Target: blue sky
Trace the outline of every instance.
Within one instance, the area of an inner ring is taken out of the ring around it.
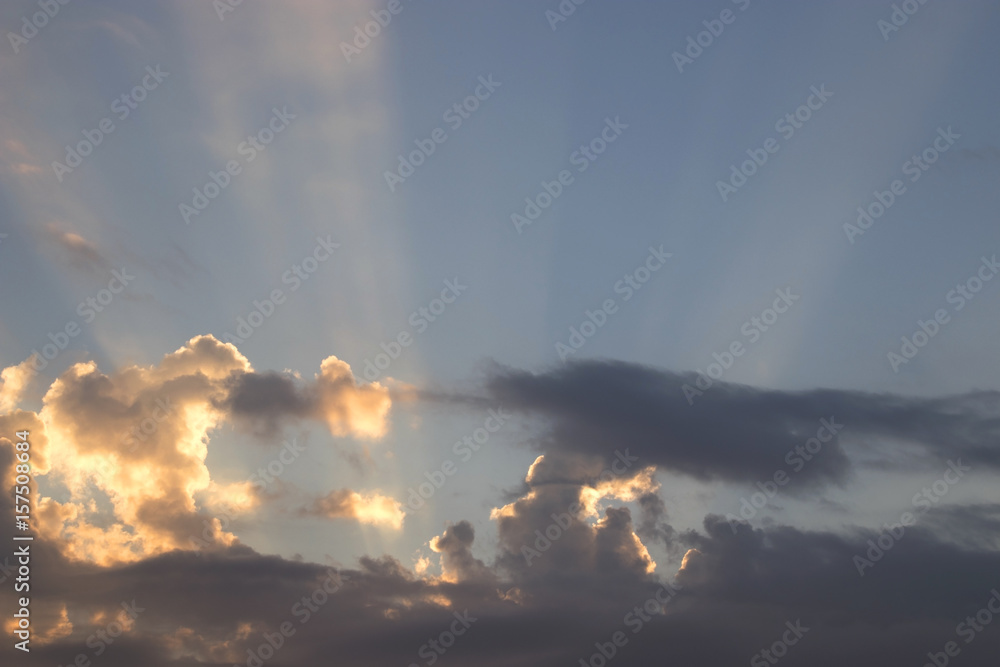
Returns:
[[[291,379],[288,414],[264,427],[250,422],[268,411],[236,408],[193,440],[199,486],[193,517],[219,516],[207,494],[247,479],[292,437],[309,444],[282,476],[277,500],[265,498],[230,528],[241,542],[262,553],[350,564],[366,554],[387,554],[409,567],[434,554],[434,537],[463,519],[476,526],[475,556],[488,562],[503,539],[490,512],[524,496],[526,473],[539,454],[552,458],[564,411],[518,410],[428,503],[395,526],[303,509],[306,500],[344,489],[396,504],[453,454],[452,444],[476,430],[504,395],[490,382],[522,371],[556,381],[576,362],[614,362],[693,379],[738,342],[745,347],[698,402],[741,385],[783,396],[811,390],[892,395],[902,402],[996,391],[1000,285],[985,279],[974,297],[955,297],[957,287],[995,273],[1000,143],[994,75],[1000,17],[991,1],[927,2],[892,32],[892,2],[585,2],[554,24],[560,3],[405,0],[362,49],[345,47],[387,2],[266,3],[247,0],[219,14],[218,3],[69,2],[27,41],[7,38],[0,55],[0,262],[5,316],[0,321],[1,367],[17,367],[75,322],[80,330],[35,379],[7,381],[9,405],[42,416],[57,461],[62,430],[49,422],[77,363],[93,361],[118,392],[138,391],[138,374],[204,334],[236,347],[196,351],[253,377]],[[909,436],[886,428],[851,434],[850,424],[841,439],[857,473],[765,511],[752,524],[831,530],[850,525],[873,528],[899,514],[899,501],[940,466],[899,464]],[[675,528],[699,531],[706,513],[730,513],[754,487],[745,480],[665,465],[650,458]],[[335,355],[365,387],[364,368],[402,333],[410,342],[378,377],[378,390],[353,389],[326,404],[320,363]],[[39,487],[60,503],[85,503],[90,493],[116,522],[114,484],[91,488],[55,466]],[[115,126],[70,173],[53,168],[105,118]],[[564,361],[557,347],[610,299],[615,303],[593,335]],[[942,308],[948,318],[906,363],[889,357]],[[113,286],[114,269],[135,277],[89,322],[77,305]],[[277,289],[281,301],[242,342],[226,337]],[[0,27],[15,34],[39,6],[19,0],[0,8]],[[435,147],[403,182],[388,186],[385,174],[429,140]],[[863,234],[844,229],[893,188],[901,193]],[[995,471],[948,496],[968,504],[989,503]],[[560,194],[528,226],[511,220],[561,178]],[[660,573],[678,571],[684,551],[649,543]],[[669,255],[636,291],[621,286],[659,249]],[[197,213],[187,209],[229,162],[228,184]],[[797,296],[771,325],[750,324],[778,303],[780,291]],[[744,165],[745,184],[723,197],[718,186]],[[697,54],[687,41],[720,29]],[[114,101],[139,89],[127,116]],[[912,158],[927,154],[935,161],[914,172]],[[592,159],[579,157],[587,146],[604,146]]]
[[[985,369],[963,345],[935,345],[901,375],[884,372],[884,352],[994,247],[987,211],[993,130],[982,84],[974,81],[969,61],[989,62],[985,44],[968,36],[990,29],[986,5],[971,3],[943,17],[927,6],[886,43],[874,24],[885,12],[873,5],[829,9],[751,4],[682,75],[669,58],[711,13],[701,7],[584,5],[555,31],[528,6],[489,6],[465,12],[441,3],[412,3],[350,64],[275,38],[250,50],[247,35],[262,18],[240,8],[219,21],[210,7],[160,8],[137,16],[110,2],[93,17],[74,17],[71,4],[4,69],[12,84],[30,81],[32,104],[10,111],[11,120],[45,137],[30,153],[39,166],[62,156],[64,146],[108,113],[109,102],[140,79],[146,64],[159,64],[171,75],[66,183],[7,188],[5,204],[20,253],[7,262],[10,271],[44,260],[45,245],[27,243],[28,230],[59,223],[126,259],[128,251],[188,277],[140,280],[134,290],[153,297],[136,312],[112,313],[84,337],[99,359],[152,361],[181,336],[231,331],[252,301],[279,285],[282,272],[311,251],[316,235],[330,234],[344,249],[279,315],[296,326],[269,326],[246,345],[258,367],[303,369],[316,364],[336,339],[339,356],[356,365],[375,353],[370,342],[394,336],[446,278],[458,276],[470,285],[467,298],[393,368],[398,377],[462,377],[483,356],[521,366],[556,362],[554,342],[644,256],[646,246],[663,244],[675,254],[671,267],[581,353],[689,370],[703,364],[778,287],[793,285],[805,294],[796,322],[776,329],[731,378],[771,386],[859,386],[919,392],[980,386]],[[949,125],[961,136],[954,152],[928,172],[876,226],[851,246],[841,226],[901,173],[901,165]],[[265,125],[274,106],[292,109],[298,118],[206,211],[184,226],[176,207],[237,153],[239,141]],[[568,164],[574,150],[597,135],[607,117],[620,117],[629,130],[532,225],[517,235],[508,217]],[[446,127],[441,115],[489,73],[503,84],[396,193],[389,193],[381,174],[436,127]],[[45,296],[52,314],[14,321],[3,352],[16,359],[37,346],[92,286],[54,272],[16,297],[21,305]],[[834,95],[739,192],[723,204],[714,185],[774,132],[774,121],[806,101],[811,86],[824,84]],[[978,308],[951,336],[970,336],[989,308]],[[308,13],[289,9],[268,23],[294,24]],[[816,351],[831,346],[853,352],[835,360]],[[292,78],[282,75],[298,58],[310,63]],[[135,344],[153,337],[164,341],[158,348]],[[816,44],[845,44],[834,53]],[[88,205],[70,214],[70,201]]]

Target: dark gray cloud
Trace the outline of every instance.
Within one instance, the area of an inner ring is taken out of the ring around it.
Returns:
[[[317,392],[308,387],[302,387],[291,375],[272,372],[234,376],[229,383],[229,392],[223,404],[236,417],[250,424],[254,429],[262,434],[273,435],[278,431],[286,418],[300,418],[312,416],[319,411],[319,399]]]
[[[794,477],[790,490],[804,483],[844,484],[856,466],[936,468],[949,459],[963,458],[964,463],[1000,470],[1000,393],[986,391],[942,398],[921,398],[840,390],[778,391],[717,382],[690,405],[683,392],[684,384],[695,385],[696,376],[614,361],[584,361],[538,373],[495,367],[485,380],[483,402],[547,420],[539,436],[527,440],[541,451],[597,455],[609,462],[625,445],[645,462],[698,478],[752,482],[771,478],[776,470],[789,470],[788,456],[816,436],[830,436],[821,419],[844,426]],[[845,441],[850,441],[860,456],[848,456]],[[467,397],[436,397],[442,400],[468,401]],[[913,450],[900,457],[901,442]]]
[[[443,534],[431,541],[431,549],[441,554],[442,569],[445,576],[454,581],[471,581],[488,582],[496,579],[491,570],[480,560],[473,556],[472,549],[475,538],[475,532],[473,526],[467,521],[461,521],[447,527]]]
[[[332,573],[329,567],[258,554],[245,546],[196,553],[175,551],[123,567],[101,568],[66,560],[42,541],[33,553],[33,611],[39,615],[64,604],[79,628],[73,635],[34,648],[30,656],[16,655],[7,641],[0,651],[4,664],[36,665],[66,664],[80,653],[107,667],[141,664],[153,667],[245,664],[248,650],[257,650],[286,621],[296,630],[266,665],[303,667],[333,661],[341,665],[428,664],[417,652],[452,626],[455,610],[476,619],[441,660],[441,665],[474,666],[577,664],[619,630],[629,639],[617,658],[620,664],[646,666],[678,664],[714,667],[743,663],[779,638],[790,620],[810,629],[781,664],[874,667],[889,664],[922,664],[926,654],[957,638],[954,628],[985,605],[999,583],[1000,555],[995,551],[971,550],[940,542],[929,532],[915,529],[903,537],[874,570],[859,578],[851,560],[874,534],[859,531],[845,536],[783,527],[759,531],[743,525],[735,534],[721,517],[707,517],[703,531],[683,536],[696,550],[673,583],[678,591],[658,615],[639,613],[672,578],[667,572],[657,579],[614,557],[629,522],[628,509],[609,510],[603,555],[588,567],[570,564],[571,553],[546,553],[557,565],[540,578],[523,571],[501,576],[481,562],[464,560],[475,536],[467,524],[454,524],[437,542],[443,553],[458,554],[468,565],[458,583],[420,579],[392,558],[363,557],[353,566],[336,569],[341,586],[326,597],[315,594]],[[142,610],[134,627],[97,656],[85,643],[93,628],[83,619],[133,600]],[[962,664],[983,667],[994,664],[1000,633],[988,626],[970,645],[962,644]],[[219,647],[241,657],[223,660]],[[10,519],[10,503],[3,499],[3,516]],[[10,543],[6,520],[1,538]]]
[[[693,407],[670,393],[684,378],[640,367],[603,363],[572,366],[550,374],[498,373],[486,383],[490,401],[500,400],[507,409],[545,418],[543,435],[533,442],[545,451],[511,501],[495,518],[496,546],[485,558],[467,521],[452,523],[433,542],[446,576],[421,577],[391,557],[368,555],[335,570],[340,583],[331,594],[319,594],[332,572],[328,566],[260,554],[244,545],[162,553],[128,565],[102,567],[67,559],[58,546],[41,539],[33,543],[33,612],[41,632],[51,627],[64,605],[74,626],[72,633],[35,646],[27,660],[7,643],[0,648],[2,664],[65,665],[82,653],[101,666],[147,665],[152,667],[244,664],[287,621],[296,631],[264,666],[429,664],[430,642],[454,626],[456,611],[476,619],[439,661],[441,665],[473,666],[580,664],[621,630],[627,639],[611,664],[646,666],[673,664],[712,667],[746,663],[797,622],[810,629],[781,662],[788,665],[921,665],[949,641],[959,641],[962,665],[992,667],[1000,647],[1000,617],[967,644],[955,632],[961,622],[984,607],[1000,584],[999,511],[996,504],[948,504],[911,528],[861,577],[854,557],[866,554],[881,534],[848,524],[837,533],[775,525],[760,529],[708,515],[699,531],[676,532],[646,466],[657,464],[704,478],[753,480],[724,458],[731,453],[753,469],[752,456],[740,453],[740,443],[762,455],[785,451],[822,417],[834,417],[860,434],[910,440],[934,459],[959,453],[981,463],[989,460],[995,395],[982,394],[934,400],[833,392],[786,393],[718,385]],[[281,410],[295,413],[302,393],[291,380],[258,377],[227,392],[233,411],[254,412],[253,393],[287,397]],[[86,641],[122,603],[133,601],[144,610],[133,627],[96,657]],[[654,573],[636,536],[687,557],[677,574],[661,563]],[[69,410],[112,412],[100,377],[84,394],[94,403],[66,404]],[[0,496],[0,541],[10,544],[14,510],[9,495]],[[828,468],[817,479],[839,482],[849,470],[846,450],[832,440],[824,454],[839,452],[846,469]],[[610,477],[602,473],[626,447],[638,460]],[[0,478],[9,483],[12,461],[10,442],[0,443]],[[589,515],[579,510],[599,491],[611,504]],[[552,537],[529,564],[522,547],[545,545],[538,534]],[[668,583],[678,590],[663,608],[656,601]],[[13,594],[4,586],[0,599],[9,608]],[[729,442],[710,443],[703,430]],[[631,497],[636,515],[620,501]]]
[[[677,556],[677,548],[676,531],[669,523],[666,505],[662,498],[656,493],[646,493],[638,499],[641,514],[640,521],[636,527],[636,533],[646,544],[650,545],[658,543],[665,547],[671,556]]]

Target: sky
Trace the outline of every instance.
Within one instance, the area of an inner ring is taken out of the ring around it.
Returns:
[[[0,503],[4,665],[171,665],[489,665],[993,665],[1000,645],[1000,544],[998,355],[1000,161],[998,5],[987,0],[807,3],[756,0],[463,2],[457,0],[193,1],[12,0],[0,7],[0,472],[6,490]],[[30,542],[30,582],[16,581],[17,549]]]

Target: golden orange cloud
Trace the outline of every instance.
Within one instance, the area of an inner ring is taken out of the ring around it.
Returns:
[[[216,542],[225,546],[237,540],[216,517],[219,506],[246,512],[261,501],[249,482],[221,483],[214,481],[206,464],[211,432],[233,417],[229,395],[240,378],[254,375],[253,367],[234,345],[221,342],[211,336],[197,336],[153,366],[129,366],[110,374],[101,373],[94,362],[74,364],[53,381],[43,396],[41,410],[37,413],[16,410],[28,380],[29,361],[0,372],[0,426],[7,432],[27,428],[31,430],[33,474],[44,475],[67,491],[65,499],[39,498],[35,517],[42,535],[55,541],[66,557],[107,565],[129,562],[175,549],[191,549],[193,537],[204,535],[207,524]],[[307,395],[320,397],[314,404],[321,414],[311,412],[303,417],[323,419],[335,435],[355,435],[372,440],[385,434],[391,402],[387,389],[378,385],[358,385],[348,364],[329,356],[322,364],[314,386],[304,390]],[[403,514],[398,503],[380,494],[362,495],[349,491],[342,510],[362,523],[401,528]],[[140,440],[135,437],[137,424],[143,425]]]
[[[317,380],[320,397],[321,409],[332,434],[336,436],[352,435],[370,439],[378,439],[385,435],[387,428],[386,420],[392,402],[388,390],[378,382],[362,385],[358,385],[349,364],[331,355],[322,361]]]
[[[18,365],[6,368],[0,373],[1,384],[0,385],[0,415],[13,411],[20,401],[27,386],[32,376],[32,363],[33,359],[29,358]]]
[[[400,502],[378,493],[363,494],[345,489],[333,492],[316,501],[308,513],[321,515],[330,518],[352,518],[363,524],[392,528],[396,530],[401,529],[405,515]]]

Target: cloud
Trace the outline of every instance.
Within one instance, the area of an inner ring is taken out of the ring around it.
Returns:
[[[448,526],[443,534],[432,539],[429,544],[432,551],[441,554],[442,566],[442,580],[453,583],[472,580],[485,581],[495,578],[491,570],[480,560],[474,557],[471,550],[475,536],[474,527],[467,521],[462,521]]]
[[[325,422],[333,436],[339,437],[350,436],[371,440],[382,438],[388,430],[387,417],[392,401],[388,389],[379,383],[358,384],[349,365],[336,357],[331,356],[323,360],[313,383],[304,385],[289,373],[246,374],[233,377],[226,399],[226,407],[239,420],[248,424],[259,433],[274,434],[287,418],[298,419],[309,418]]]
[[[3,151],[0,151],[0,168],[11,173],[21,176],[36,176],[42,174],[44,170],[36,156],[31,154],[23,142],[15,138],[2,139]]]
[[[989,600],[1000,566],[996,545],[973,536],[996,527],[996,504],[954,502],[907,532],[863,578],[852,561],[879,533],[845,524],[839,531],[806,531],[780,524],[756,529],[709,514],[699,530],[676,531],[669,525],[653,462],[662,457],[625,430],[610,450],[555,442],[552,431],[577,412],[546,407],[541,442],[551,447],[535,459],[508,503],[493,510],[497,549],[482,551],[470,522],[458,518],[428,543],[441,560],[441,577],[412,571],[390,556],[363,555],[353,564],[333,571],[326,565],[259,554],[220,528],[216,548],[194,551],[189,539],[210,517],[213,503],[257,500],[243,484],[224,484],[211,476],[205,462],[213,429],[253,412],[234,397],[281,396],[274,418],[336,420],[350,431],[350,388],[341,362],[325,365],[311,383],[256,372],[234,346],[197,336],[155,365],[102,374],[93,363],[76,364],[50,385],[38,414],[16,408],[0,417],[0,434],[30,428],[36,478],[65,486],[59,499],[42,496],[35,513],[38,537],[32,546],[33,577],[47,583],[31,596],[41,642],[31,645],[39,660],[62,665],[88,649],[86,639],[115,619],[124,604],[143,609],[100,658],[107,667],[132,664],[178,667],[201,663],[242,664],[286,621],[297,631],[285,641],[274,664],[307,664],[345,655],[362,664],[407,664],[424,661],[417,652],[465,612],[478,620],[448,651],[449,664],[477,666],[575,664],[618,631],[627,633],[621,664],[735,664],[781,637],[786,622],[799,620],[811,629],[793,655],[800,664],[914,664],[955,636],[955,626]],[[306,513],[343,518],[400,529],[403,508],[380,491],[339,490],[317,499]],[[965,397],[924,403],[929,413],[912,416],[927,426],[947,413],[963,416],[948,428],[965,436],[964,448],[989,429],[977,420],[990,409],[989,396],[978,406]],[[165,398],[169,409],[133,453],[121,448],[121,434],[155,408]],[[967,665],[989,664],[1000,648],[1000,635],[985,632],[962,651]],[[687,554],[679,571],[654,562],[645,546],[652,540]],[[763,391],[766,416],[801,414],[793,397]],[[0,436],[0,480],[13,483],[13,442]],[[11,541],[13,498],[0,496],[0,541]],[[667,583],[679,591],[666,607],[655,598]],[[14,662],[10,643],[0,647],[0,661]],[[862,424],[878,423],[879,408],[865,422],[861,410],[854,413]],[[341,583],[329,594],[322,587],[335,575]],[[642,423],[649,417],[636,410],[631,417]]]
[[[632,528],[631,514],[628,508],[607,508],[601,516],[601,505],[608,500],[631,502],[657,491],[659,486],[653,477],[654,470],[648,467],[629,470],[623,465],[620,472],[609,469],[602,473],[600,459],[564,454],[539,456],[528,471],[520,497],[504,506],[493,509],[491,516],[497,523],[499,542],[497,565],[516,580],[522,577],[533,578],[558,572],[564,573],[592,571],[598,564],[609,576],[624,573],[630,576],[643,576],[653,571],[656,566],[644,545]]]
[[[128,367],[109,376],[101,373],[93,362],[75,364],[54,381],[43,398],[43,406],[39,414],[49,440],[50,472],[69,492],[69,501],[46,500],[51,529],[70,556],[106,564],[120,560],[127,561],[189,545],[190,536],[201,532],[203,517],[194,495],[211,487],[211,477],[205,464],[209,433],[227,418],[215,405],[225,390],[224,377],[251,371],[249,363],[235,348],[201,336],[165,358],[157,368]],[[136,425],[153,416],[156,420],[155,427],[138,445],[127,437]],[[110,526],[101,520],[91,500],[104,497],[111,503],[115,520]]]
[[[537,373],[496,367],[484,382],[485,397],[470,399],[464,396],[429,397],[462,403],[501,404],[505,409],[543,418],[544,428],[528,442],[544,452],[581,453],[610,462],[624,442],[646,463],[703,480],[754,481],[770,479],[776,470],[788,469],[787,455],[817,435],[824,418],[844,427],[821,447],[823,451],[793,476],[789,491],[846,482],[857,467],[931,469],[954,457],[1000,471],[1000,393],[986,391],[941,398],[920,398],[839,390],[781,391],[717,382],[691,406],[681,388],[696,381],[696,376],[615,361],[584,361]],[[851,442],[862,455],[849,458],[845,442]]]
[[[32,368],[33,359],[29,358],[18,365],[3,369],[0,373],[0,411],[0,415],[12,411],[19,403],[33,375]]]
[[[802,613],[834,623],[892,622],[901,623],[918,619],[955,618],[957,624],[969,602],[987,598],[996,575],[988,570],[1000,561],[1000,554],[994,550],[967,549],[941,540],[933,531],[919,525],[907,528],[893,547],[862,578],[853,560],[855,556],[870,550],[869,540],[877,540],[880,531],[854,528],[841,533],[801,530],[783,525],[760,530],[740,523],[735,535],[724,517],[709,514],[704,521],[705,534],[689,533],[685,536],[689,545],[697,551],[677,577],[691,594],[743,604],[795,608]],[[962,577],[941,576],[943,572],[964,572]]]
[[[39,413],[11,410],[22,392],[25,363],[3,371],[4,384],[0,394],[9,413],[0,420],[10,431],[31,428],[33,473],[45,476],[66,492],[38,498],[39,527],[67,557],[106,565],[137,560],[171,550],[189,548],[193,536],[203,536],[207,525],[217,544],[234,545],[236,536],[225,531],[215,514],[219,506],[246,511],[261,500],[246,482],[221,484],[213,480],[206,464],[211,433],[224,423],[255,411],[248,394],[261,401],[274,394],[272,376],[259,376],[236,347],[207,336],[198,336],[151,367],[129,366],[107,376],[92,362],[74,364],[56,379],[45,392]],[[324,361],[314,383],[302,390],[313,398],[308,416],[323,420],[335,434],[353,433],[372,438],[384,432],[386,415],[391,404],[387,391],[377,386],[357,387],[348,365],[332,357]],[[389,499],[377,495],[363,497],[353,494],[348,503],[358,521],[399,527],[403,517]]]
[[[55,225],[51,223],[45,226],[45,238],[57,246],[72,266],[80,271],[98,274],[108,273],[113,267],[107,258],[101,253],[96,244],[85,239],[77,233],[60,229]]]
[[[850,664],[865,667],[888,664],[915,664],[955,636],[955,625],[988,601],[1000,570],[1000,553],[943,543],[930,531],[912,528],[865,578],[859,577],[850,559],[873,537],[872,531],[808,532],[781,526],[756,530],[741,524],[735,535],[722,517],[706,517],[703,532],[689,532],[680,537],[692,551],[680,573],[649,574],[636,547],[627,508],[609,508],[600,521],[568,531],[542,557],[561,561],[544,576],[534,576],[535,568],[511,570],[472,556],[475,534],[467,521],[454,523],[432,542],[447,576],[421,577],[390,557],[362,556],[354,566],[337,568],[262,555],[243,545],[196,553],[181,549],[103,567],[66,558],[44,534],[33,544],[33,577],[48,584],[32,594],[32,615],[37,614],[47,642],[31,646],[39,663],[66,664],[79,652],[93,656],[85,641],[118,615],[124,603],[142,609],[138,618],[100,657],[106,667],[142,664],[152,667],[178,667],[204,663],[241,664],[287,621],[296,629],[276,655],[275,664],[311,664],[335,656],[349,656],[360,664],[407,664],[423,661],[417,651],[450,627],[456,613],[466,612],[477,620],[448,653],[449,665],[473,666],[574,664],[619,630],[629,638],[619,657],[623,664],[653,667],[666,661],[713,666],[742,662],[780,637],[786,622],[799,620],[810,629],[788,664]],[[579,498],[583,482],[552,481],[539,463],[531,490],[538,495],[517,508],[517,521],[549,511],[545,498],[563,488],[568,498]],[[1000,648],[1000,635],[986,631],[962,649],[966,664],[986,666]],[[680,591],[666,607],[646,613],[646,605],[668,583]],[[0,540],[9,541],[12,524],[11,499],[0,497]],[[9,478],[13,461],[9,442],[0,443],[0,477]],[[582,546],[589,557],[575,561],[555,550],[564,541]],[[9,641],[0,648],[0,660],[13,663],[14,651]],[[335,575],[340,583],[333,593],[316,594]],[[513,535],[503,523],[497,527],[504,539]]]
[[[307,516],[321,516],[329,518],[347,518],[354,519],[363,524],[391,528],[398,530],[402,528],[404,516],[401,503],[377,492],[365,494],[345,489],[332,492],[317,500],[310,506],[302,510],[301,514]]]
[[[672,557],[678,555],[676,551],[677,540],[676,530],[669,524],[666,505],[662,498],[655,492],[643,494],[638,500],[641,519],[636,528],[636,534],[643,540],[661,543]]]
[[[970,504],[942,506],[927,514],[922,520],[923,525],[940,539],[956,544],[970,550],[1000,551],[1000,503],[974,503]]]

